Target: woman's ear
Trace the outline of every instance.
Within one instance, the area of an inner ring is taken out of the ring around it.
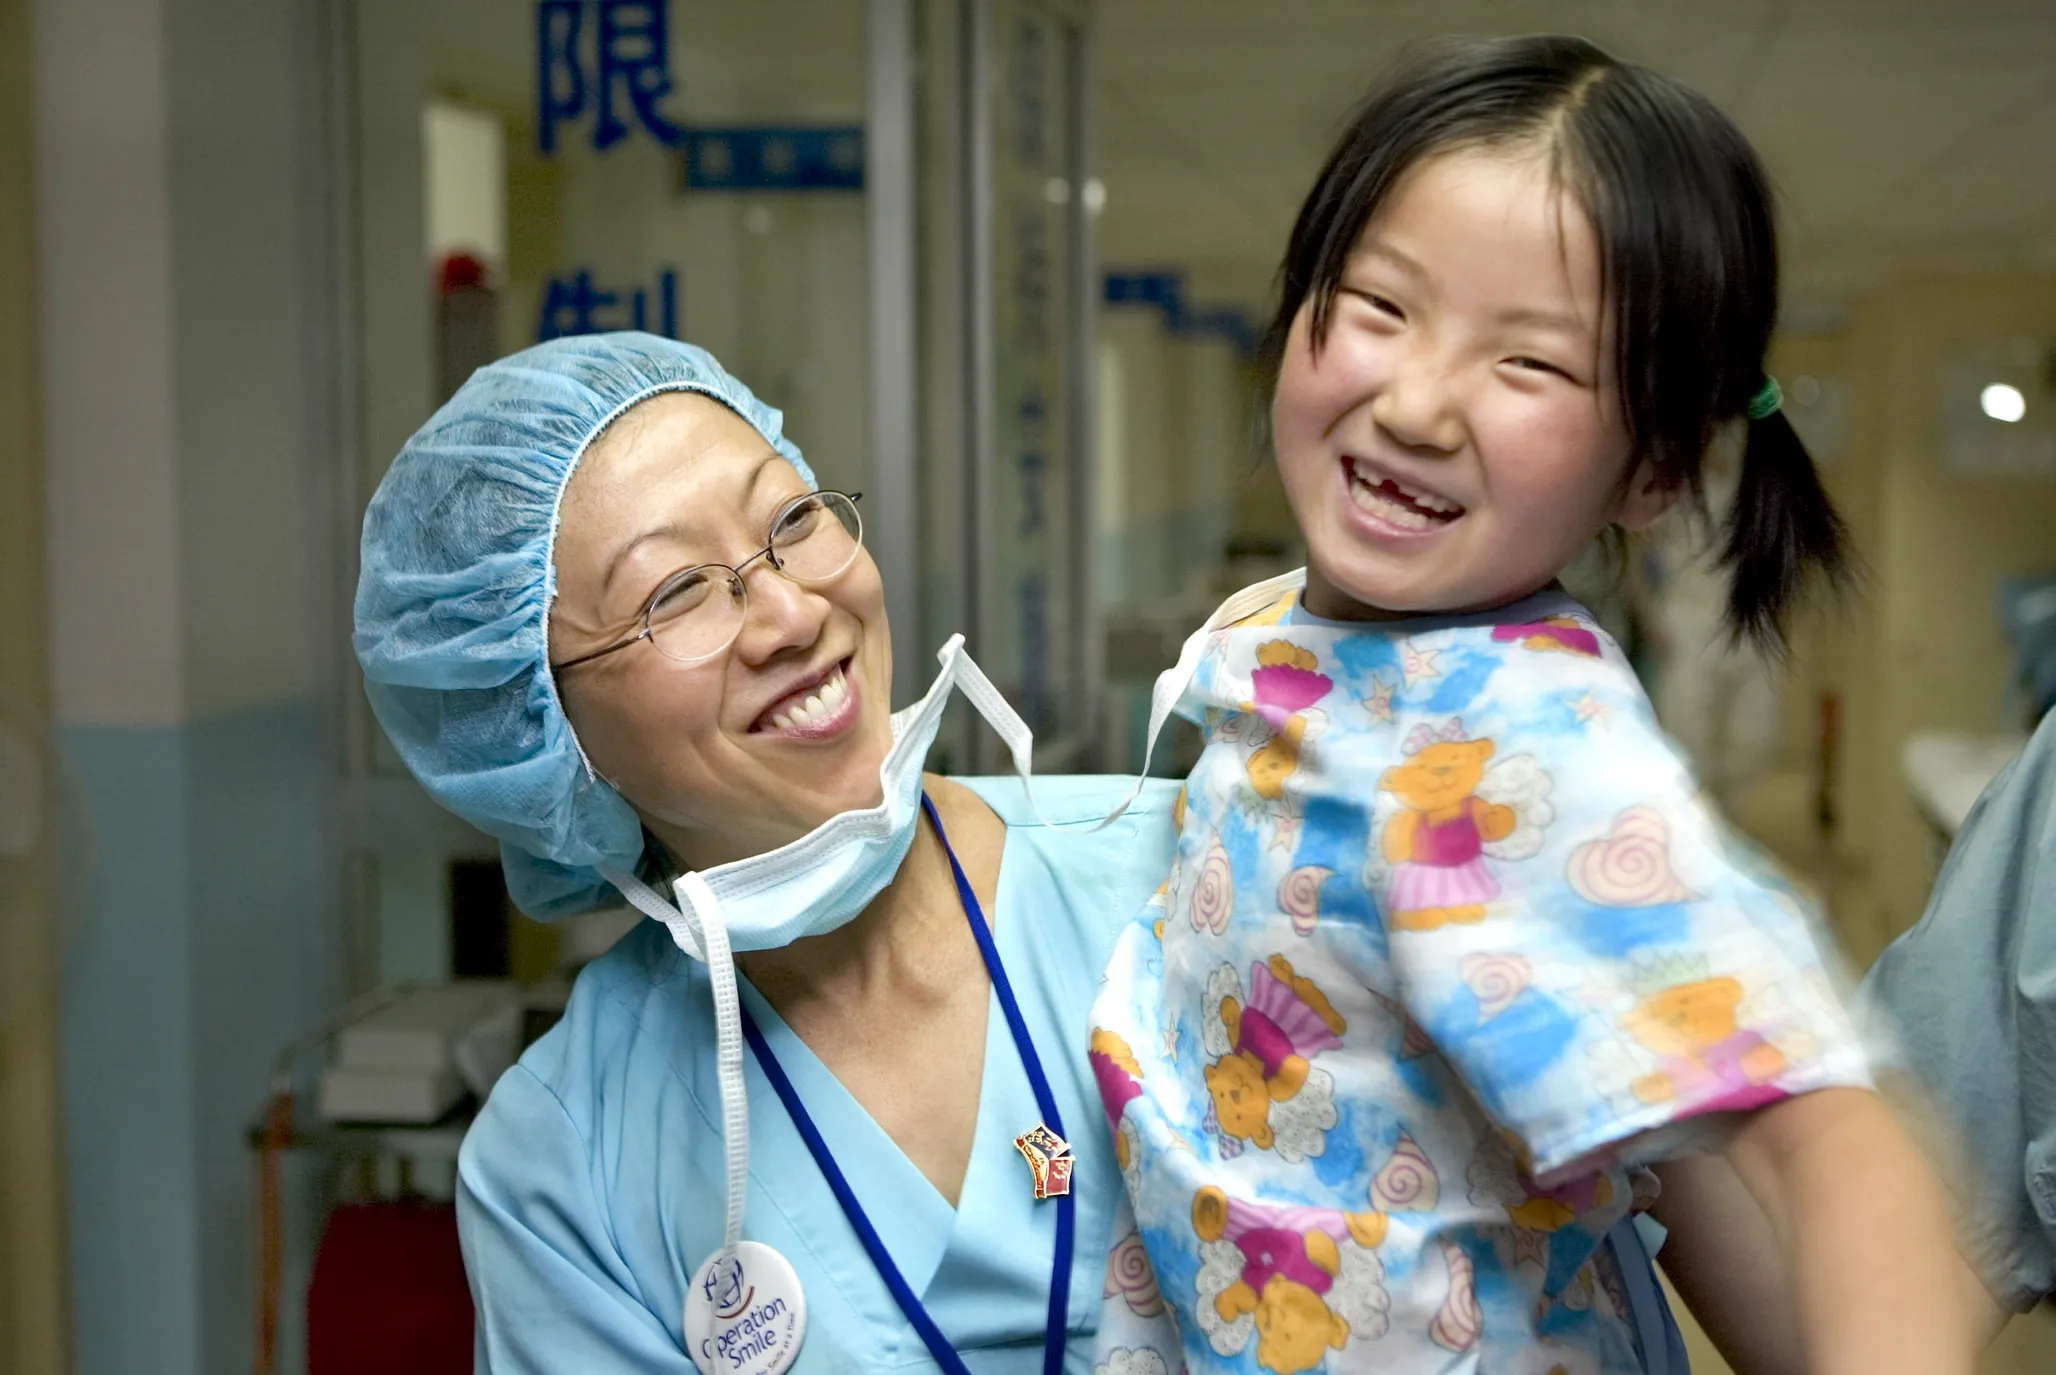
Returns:
[[[1645,530],[1668,511],[1678,497],[1681,484],[1676,480],[1659,473],[1648,459],[1638,459],[1622,489],[1612,523],[1631,533]]]

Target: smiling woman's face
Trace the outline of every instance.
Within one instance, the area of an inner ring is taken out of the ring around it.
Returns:
[[[745,571],[749,614],[729,648],[697,663],[680,663],[646,642],[556,673],[559,695],[587,757],[682,863],[696,869],[763,852],[802,836],[836,814],[880,802],[879,770],[889,746],[890,647],[879,575],[867,551],[860,549],[847,568],[826,582],[800,586],[758,560]],[[554,554],[557,589],[548,624],[552,663],[592,653],[634,633],[653,593],[672,572],[701,563],[739,565],[766,545],[774,515],[808,487],[748,423],[720,403],[695,393],[675,392],[652,397],[624,414],[592,445],[565,490]],[[841,701],[796,723],[793,708],[846,687]]]

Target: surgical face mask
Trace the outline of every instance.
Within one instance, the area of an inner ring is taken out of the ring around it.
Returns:
[[[910,848],[919,822],[923,769],[953,688],[957,688],[1002,737],[1024,782],[1031,776],[1032,732],[965,652],[960,634],[939,650],[940,672],[923,698],[890,718],[894,741],[880,769],[882,800],[876,807],[839,814],[799,839],[767,853],[681,876],[672,884],[675,904],[630,874],[601,871],[637,909],[665,924],[681,951],[708,964],[717,1019],[717,1055],[728,1169],[724,1253],[739,1243],[747,1175],[747,1112],[742,1071],[742,1042],[732,952],[773,949],[845,926],[892,881]]]

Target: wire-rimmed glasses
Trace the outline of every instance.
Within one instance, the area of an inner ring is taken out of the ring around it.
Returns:
[[[604,648],[550,666],[554,673],[590,662],[647,639],[666,657],[689,665],[723,653],[740,634],[748,616],[745,571],[760,558],[781,575],[803,586],[831,581],[850,566],[862,544],[862,523],[856,506],[862,494],[822,489],[787,502],[773,517],[765,547],[736,565],[700,564],[675,571],[661,583],[646,604],[635,633]]]

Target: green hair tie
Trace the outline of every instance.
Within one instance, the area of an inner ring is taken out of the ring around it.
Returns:
[[[1762,387],[1747,405],[1747,417],[1752,421],[1764,420],[1780,410],[1783,398],[1781,389],[1775,378],[1766,377]]]

